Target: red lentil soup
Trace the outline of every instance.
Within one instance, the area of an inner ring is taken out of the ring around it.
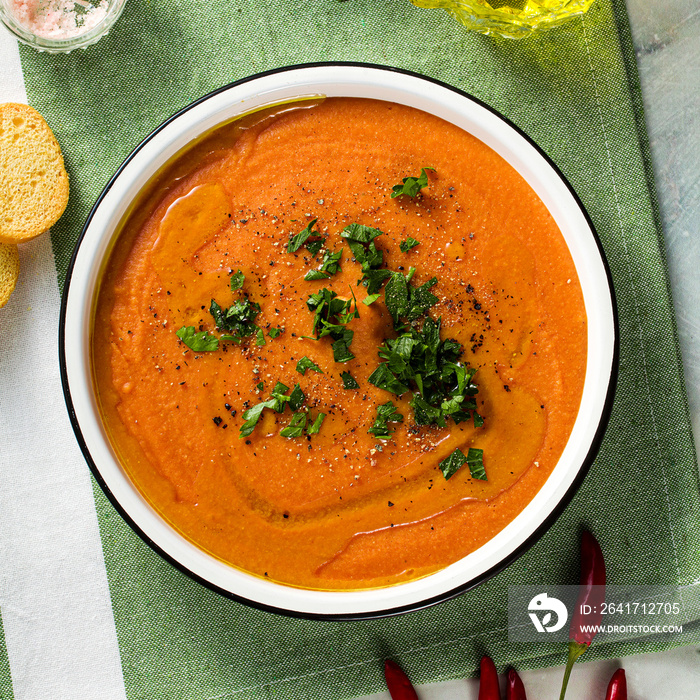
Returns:
[[[576,270],[562,235],[545,206],[516,171],[477,138],[430,114],[397,104],[354,98],[333,98],[262,111],[217,129],[170,164],[149,186],[126,221],[103,274],[95,312],[93,346],[96,390],[111,442],[130,478],[162,517],[197,546],[239,569],[293,586],[330,590],[373,588],[404,582],[433,573],[483,546],[519,514],[544,484],[564,449],[579,409],[586,363],[586,314]],[[436,277],[429,317],[441,320],[441,337],[457,340],[464,349],[459,363],[475,368],[476,406],[485,422],[446,420],[446,426],[417,425],[410,402],[416,387],[399,396],[367,381],[380,362],[378,347],[398,334],[383,295],[366,306],[367,287],[357,284],[363,272],[340,233],[353,222],[382,230],[375,247],[383,252],[383,268],[412,274],[414,288]],[[175,333],[182,327],[221,337],[210,309],[212,298],[224,310],[241,300],[258,303],[257,331],[239,344],[222,340],[213,351],[191,350]],[[336,362],[331,337],[311,338],[314,313],[307,308],[308,297],[326,287],[360,312],[347,322],[354,360]],[[250,435],[239,437],[246,410],[268,399],[277,382],[303,390],[310,422],[325,413],[318,433],[285,438],[281,433],[292,422],[292,409],[264,410]],[[328,251],[343,250],[339,271],[324,280],[306,281],[305,274],[322,266],[323,250],[314,257],[306,246],[288,253],[289,239],[314,221]],[[439,465],[457,450],[482,449],[486,480],[474,478],[466,464],[447,480]],[[391,401],[403,418],[385,440],[370,432],[379,406]],[[428,185],[416,196],[391,196],[393,186],[427,168]],[[300,358],[308,357],[320,370],[297,371]],[[399,246],[411,236],[420,243],[404,253]],[[349,372],[359,387],[345,388],[342,372]],[[231,274],[245,276],[241,289],[232,289]]]

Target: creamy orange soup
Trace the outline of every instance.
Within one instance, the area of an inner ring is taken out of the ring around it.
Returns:
[[[578,412],[586,363],[586,315],[576,270],[561,234],[546,208],[522,178],[499,156],[469,133],[424,112],[390,103],[357,99],[327,99],[260,112],[220,128],[188,151],[156,178],[124,225],[104,273],[95,313],[93,347],[97,393],[111,441],[132,481],[167,521],[196,545],[239,569],[289,585],[319,589],[358,589],[406,582],[443,568],[488,542],[528,504],[549,476],[563,450]],[[416,425],[408,392],[399,397],[367,381],[379,363],[378,346],[396,335],[383,296],[369,306],[362,303],[367,291],[341,231],[353,222],[382,230],[375,242],[389,270],[415,270],[413,286],[437,277],[430,317],[442,320],[442,338],[454,338],[464,347],[460,362],[476,368],[477,408],[485,423],[447,421],[446,428]],[[262,307],[255,321],[267,342],[260,347],[255,334],[238,345],[222,341],[217,351],[192,351],[175,334],[187,326],[219,336],[209,309],[213,298],[223,309],[245,297]],[[347,300],[355,292],[359,314],[346,325],[355,333],[350,348],[356,359],[334,362],[331,338],[311,339],[313,314],[305,305],[310,295],[325,287]],[[317,434],[282,438],[293,412],[266,410],[250,436],[239,438],[245,410],[266,399],[277,382],[302,388],[311,417],[327,414]],[[305,247],[287,253],[288,240],[315,219],[330,251],[343,250],[340,272],[323,281],[305,281],[303,275],[321,265]],[[467,464],[446,480],[438,465],[458,448],[466,455],[470,447],[482,450],[487,480],[473,478]],[[385,441],[368,432],[380,405],[392,401],[404,418]],[[389,197],[393,186],[430,165],[428,186],[416,197]],[[230,291],[230,275],[240,270],[246,276],[242,290]],[[345,390],[340,372],[350,372],[360,388]],[[323,372],[295,370],[304,355]],[[405,253],[398,246],[411,235],[420,244]]]

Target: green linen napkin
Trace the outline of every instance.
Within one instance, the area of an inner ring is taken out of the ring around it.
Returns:
[[[410,69],[466,90],[504,114],[535,139],[565,174],[583,201],[602,240],[611,267],[619,304],[621,347],[619,387],[610,424],[602,449],[576,497],[542,539],[504,572],[457,599],[423,611],[383,620],[348,623],[296,620],[257,611],[214,594],[162,561],[129,529],[96,486],[95,495],[128,698],[228,698],[341,699],[382,689],[381,659],[394,656],[418,683],[473,675],[483,652],[521,669],[564,662],[564,650],[558,645],[509,645],[507,639],[507,588],[513,584],[576,583],[579,533],[584,525],[597,535],[607,558],[609,582],[621,584],[669,584],[687,587],[690,596],[700,578],[700,490],[657,213],[640,92],[624,0],[598,0],[585,17],[538,37],[516,42],[469,33],[443,12],[418,9],[404,0],[293,3],[289,0],[131,1],[110,34],[93,47],[67,55],[46,55],[22,46],[21,57],[29,100],[48,120],[64,150],[72,187],[69,209],[52,233],[60,282],[88,211],[113,172],[140,140],[172,113],[214,88],[262,70],[298,63],[332,60],[365,61]],[[664,649],[678,644],[700,642],[700,623],[692,623],[677,637],[642,638],[618,644],[593,644],[588,659]],[[7,671],[0,661],[0,690]]]

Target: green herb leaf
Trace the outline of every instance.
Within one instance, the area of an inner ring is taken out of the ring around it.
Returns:
[[[470,472],[472,478],[479,480],[487,480],[487,477],[483,463],[483,450],[476,448],[469,448],[466,459]]]
[[[324,280],[329,278],[329,275],[325,274],[319,270],[310,270],[304,275],[304,280],[309,281]]]
[[[421,174],[417,177],[409,177],[403,178],[402,183],[393,186],[392,191],[391,198],[395,198],[402,195],[408,196],[412,198],[416,197],[421,190],[422,189],[428,186],[428,181],[427,170],[436,171],[433,167],[421,168]]]
[[[320,430],[322,424],[327,414],[321,412],[317,416],[315,420],[313,421],[312,425],[308,427],[306,431],[308,435],[317,434]]]
[[[299,384],[297,383],[294,387],[289,397],[289,404],[293,411],[298,411],[304,403],[306,399],[306,397]]]
[[[377,407],[377,416],[375,422],[368,431],[368,433],[374,434],[376,438],[385,440],[389,439],[393,431],[389,427],[388,423],[393,422],[401,422],[403,419],[403,415],[398,413],[396,408],[391,401]]]
[[[230,287],[231,291],[236,291],[242,289],[245,281],[245,275],[239,270],[230,276]]]
[[[378,293],[374,294],[370,294],[363,299],[362,303],[368,306],[374,303],[381,295]]]
[[[346,227],[341,233],[341,237],[351,241],[367,244],[371,242],[379,236],[383,235],[382,231],[378,229],[354,223]]]
[[[216,301],[212,299],[209,310],[214,320],[216,327],[220,329],[226,329],[226,321],[225,314],[220,305]]]
[[[410,286],[409,300],[408,307],[405,313],[407,320],[414,320],[428,313],[426,312],[440,300],[428,290],[437,284],[437,278],[433,277],[421,286],[417,287]]]
[[[359,384],[349,372],[342,372],[341,376],[343,383],[345,389],[352,390],[359,389]]]
[[[229,334],[222,334],[220,337],[220,341],[225,342],[223,341],[233,342],[237,344],[240,344],[242,340],[240,337],[231,335]]]
[[[405,315],[408,305],[409,296],[408,285],[405,276],[400,272],[395,272],[391,277],[385,288],[385,304],[394,321],[395,325],[399,322],[400,317]]]
[[[271,393],[271,399],[273,402],[272,408],[278,413],[282,413],[289,401],[289,397],[285,393],[290,390],[287,386],[280,382],[277,382]]]
[[[322,238],[318,240],[306,241],[306,247],[309,252],[314,259],[318,253],[323,247],[325,242]]]
[[[484,418],[474,410],[472,414],[473,415],[473,419],[474,427],[477,428],[482,427],[484,423]]]
[[[191,349],[198,352],[206,351],[208,352],[217,350],[219,346],[219,341],[216,337],[205,331],[200,332],[196,332],[194,326],[184,326],[176,331],[176,336],[186,345]]]
[[[377,368],[368,378],[369,383],[387,391],[394,393],[399,396],[408,391],[408,386],[399,381],[390,369],[388,363],[382,363]]]
[[[292,419],[289,425],[280,431],[281,437],[293,438],[302,436],[307,422],[307,416],[305,412],[298,412],[293,414]]]
[[[414,238],[409,236],[406,240],[400,243],[400,250],[405,253],[412,249],[420,244],[421,242]]]
[[[306,356],[303,356],[297,363],[296,367],[296,371],[304,376],[307,370],[312,370],[318,373],[323,373],[323,370],[314,362]]]
[[[338,362],[345,362],[355,357],[348,349],[354,335],[353,331],[345,327],[352,319],[360,317],[356,300],[353,292],[353,300],[341,300],[335,292],[325,288],[314,294],[310,295],[307,301],[307,308],[314,313],[312,331],[316,340],[328,335],[335,341],[333,344],[334,356]]]
[[[384,280],[391,276],[391,272],[387,270],[379,270],[383,263],[383,251],[376,248],[374,240],[383,234],[381,230],[357,224],[352,224],[341,231],[341,237],[346,239],[356,261],[360,263],[363,275],[358,284],[361,283],[368,287],[368,294],[374,294],[379,291]]]
[[[273,327],[268,330],[268,334],[271,339],[275,339],[280,336],[283,332],[284,328],[277,328]]]
[[[341,338],[332,344],[332,348],[335,362],[344,363],[349,361],[355,358],[354,354],[349,349],[347,340]]]
[[[342,255],[342,249],[333,253],[327,251],[324,255],[321,267],[317,270],[312,270],[306,273],[304,280],[311,281],[329,278],[341,270],[340,263]]]
[[[264,387],[264,383],[265,382],[261,381],[257,384],[256,383],[256,388],[261,391],[262,391]]]
[[[385,280],[391,277],[393,273],[389,270],[385,269],[369,269],[364,272],[360,282],[366,286],[369,295],[373,295],[379,292]]]
[[[313,228],[317,221],[317,219],[313,219],[308,225],[307,227],[297,234],[293,235],[290,239],[287,245],[287,252],[292,253],[297,252],[308,240],[311,237],[318,237],[321,235],[319,231],[314,232]]]
[[[443,474],[446,480],[450,479],[467,461],[467,459],[459,448],[456,448],[447,458],[439,462],[439,467]]]
[[[263,331],[262,329],[258,328],[256,335],[256,345],[258,346],[262,346],[266,345],[266,342]]]
[[[245,422],[240,430],[239,438],[243,438],[248,436],[252,433],[258,422],[265,408],[274,408],[276,404],[275,398],[257,404],[244,412],[243,415]]]

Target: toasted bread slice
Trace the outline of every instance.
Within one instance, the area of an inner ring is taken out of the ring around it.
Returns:
[[[0,243],[0,308],[6,304],[16,285],[19,273],[19,258],[17,245]]]
[[[48,125],[38,112],[27,105],[9,103],[0,105],[0,243],[18,243],[31,239],[47,230],[60,218],[67,204],[69,188],[68,179],[60,147]]]

